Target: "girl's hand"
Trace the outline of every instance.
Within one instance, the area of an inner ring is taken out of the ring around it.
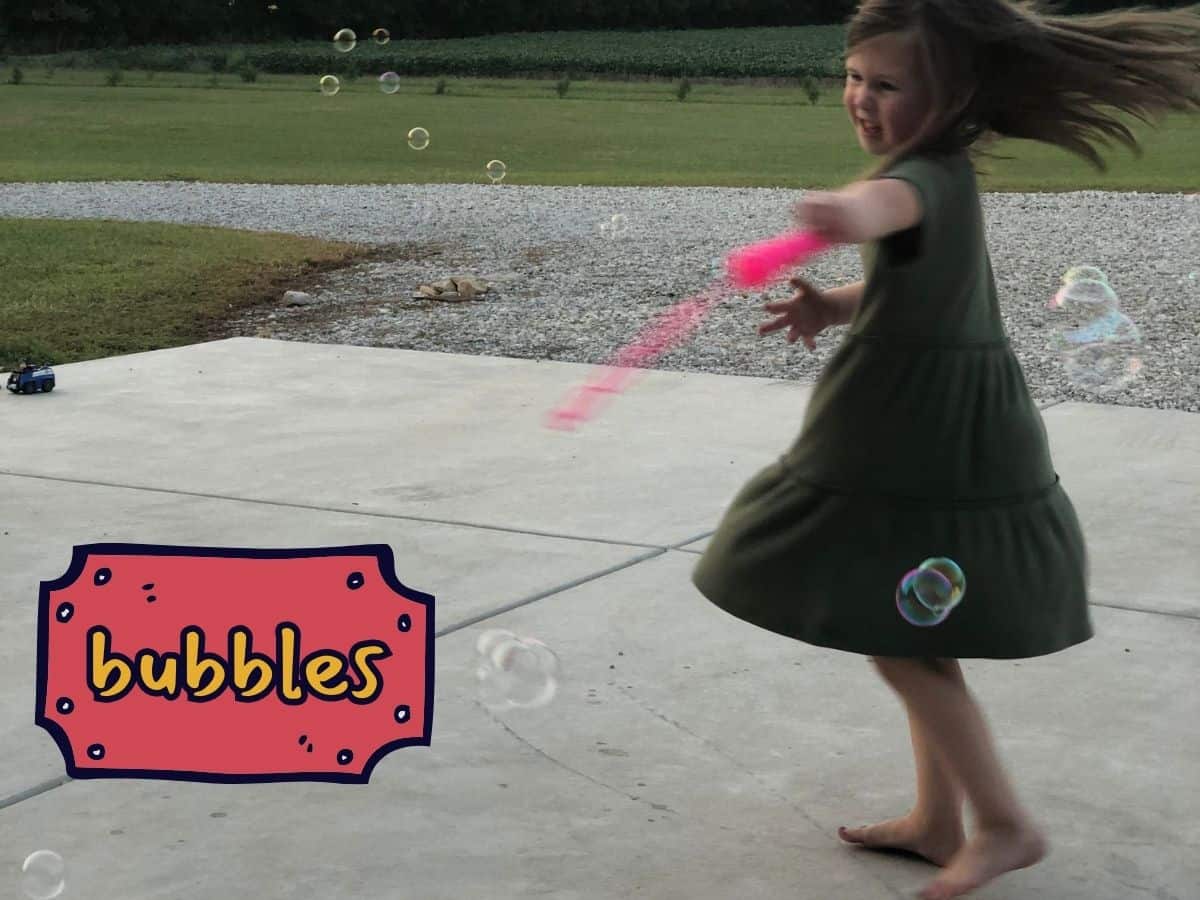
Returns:
[[[829,242],[836,244],[858,243],[858,235],[862,233],[856,205],[843,193],[811,191],[799,202],[792,206],[794,219],[799,227],[810,229]]]
[[[802,278],[796,276],[788,282],[798,290],[790,300],[766,303],[764,307],[767,311],[779,314],[777,318],[760,326],[758,332],[761,337],[790,325],[787,342],[793,345],[798,338],[802,338],[805,345],[810,351],[816,349],[814,337],[830,325],[835,324],[833,312],[823,294]]]

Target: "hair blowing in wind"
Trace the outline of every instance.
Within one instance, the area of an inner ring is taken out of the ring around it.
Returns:
[[[1172,11],[1137,7],[1084,16],[1063,16],[1046,12],[1036,0],[864,0],[848,25],[847,54],[860,44],[884,33],[909,36],[934,98],[928,114],[917,134],[897,148],[865,177],[874,178],[911,153],[952,153],[968,148],[983,156],[991,143],[1004,136],[1055,144],[1086,159],[1102,172],[1108,169],[1092,142],[1115,137],[1141,156],[1137,139],[1114,113],[1120,110],[1152,125],[1168,111],[1200,110],[1200,3]],[[1051,12],[1062,8],[1045,4]]]

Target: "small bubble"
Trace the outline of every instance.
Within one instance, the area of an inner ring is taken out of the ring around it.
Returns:
[[[498,184],[506,177],[507,169],[505,163],[499,160],[492,160],[487,164],[486,171],[493,184]]]
[[[335,96],[340,90],[340,81],[335,75],[326,75],[321,78],[319,84],[321,93],[326,96]]]
[[[106,584],[111,580],[112,574],[110,569],[106,567],[97,569],[94,575],[94,584],[98,586]]]
[[[357,37],[354,31],[348,28],[342,28],[334,36],[333,41],[335,49],[344,53],[352,51],[357,46]]]
[[[41,850],[31,853],[24,861],[22,867],[22,889],[26,896],[32,900],[52,900],[61,894],[65,886],[65,863],[60,855],[50,850]]]
[[[70,714],[74,709],[73,701],[67,697],[62,697],[57,701],[56,706],[57,711],[63,714]]]
[[[390,42],[391,38],[389,30],[381,27],[375,29],[372,35],[375,43],[381,46]]]
[[[423,150],[428,147],[430,140],[430,136],[428,131],[421,127],[415,127],[408,132],[407,138],[409,146],[415,150]]]
[[[90,758],[96,760],[102,760],[105,754],[105,749],[102,744],[97,743],[89,746],[87,749],[87,753]]]
[[[66,622],[72,618],[74,610],[73,603],[65,602],[60,604],[56,612],[56,615],[59,621]]]
[[[399,90],[401,81],[400,76],[395,72],[389,71],[381,75],[379,79],[380,89],[383,93],[390,95],[395,94]]]
[[[347,765],[353,761],[354,755],[352,751],[348,749],[341,749],[337,755],[337,762],[342,765]]]
[[[402,632],[408,632],[412,625],[411,618],[407,613],[400,616],[397,622],[398,629]]]
[[[348,576],[346,583],[348,588],[352,590],[356,590],[360,588],[364,585],[365,581],[363,574],[361,572],[355,571]]]

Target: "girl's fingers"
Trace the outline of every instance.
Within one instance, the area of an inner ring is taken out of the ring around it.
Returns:
[[[787,300],[773,301],[764,304],[763,308],[772,312],[777,312],[786,310],[790,310],[797,304],[803,301],[803,296],[798,294]]]

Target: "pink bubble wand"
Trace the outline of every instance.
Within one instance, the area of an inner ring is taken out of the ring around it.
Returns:
[[[620,349],[608,365],[547,417],[547,426],[570,431],[578,424],[593,418],[602,397],[615,395],[625,389],[634,376],[635,369],[644,367],[681,342],[695,330],[720,298],[731,289],[740,290],[763,287],[779,278],[786,269],[799,265],[833,245],[810,230],[782,235],[742,248],[728,255],[726,263],[727,277],[711,286],[701,294],[680,303],[663,313],[631,343]]]

